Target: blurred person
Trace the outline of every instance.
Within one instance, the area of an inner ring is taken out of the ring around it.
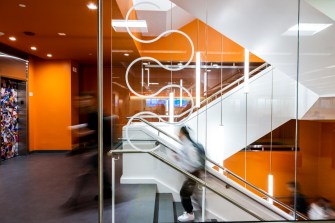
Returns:
[[[311,203],[308,212],[308,217],[312,220],[319,220],[334,219],[335,215],[334,211],[331,207],[330,201],[327,199],[323,197],[319,197],[315,202]]]
[[[180,164],[181,168],[182,168],[198,178],[200,177],[205,168],[205,161],[206,157],[204,148],[201,144],[197,143],[191,138],[190,134],[190,130],[187,126],[183,126],[180,130],[178,135],[183,145],[182,149],[179,152],[180,157],[178,157]],[[188,221],[192,221],[195,219],[191,197],[194,192],[194,190],[197,182],[189,178],[187,178],[184,182],[180,190],[181,203],[185,211],[182,215],[178,217],[178,221],[183,222]]]
[[[82,124],[71,126],[72,132],[75,138],[77,138],[79,143],[69,152],[68,156],[80,155],[82,163],[81,173],[76,178],[74,189],[69,199],[61,207],[68,208],[76,207],[78,205],[78,201],[85,187],[89,184],[90,180],[93,176],[97,176],[98,170],[98,113],[96,107],[96,101],[94,93],[81,93],[76,99],[76,103],[79,108],[80,117],[80,121],[85,121]],[[104,153],[112,145],[110,120],[104,118],[103,123],[103,139]],[[111,186],[106,168],[103,169],[103,190],[104,198],[111,198]],[[94,200],[98,200],[98,195],[96,195]],[[104,165],[102,166],[106,167],[104,158]]]
[[[327,219],[326,206],[326,201],[325,199],[320,197],[315,202],[311,203],[308,211],[308,215],[309,219],[314,220],[322,220]]]
[[[291,197],[290,206],[293,207],[295,203],[296,211],[304,215],[307,215],[308,207],[308,201],[307,203],[304,193],[303,195],[300,189],[300,184],[297,182],[291,181],[287,183],[287,188],[291,193]]]

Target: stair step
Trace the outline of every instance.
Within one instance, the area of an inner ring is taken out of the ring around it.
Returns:
[[[182,202],[175,202],[173,203],[174,209],[174,218],[175,222],[178,222],[177,217],[178,219],[178,216],[182,215],[184,211],[184,209],[181,203]]]
[[[158,198],[158,220],[157,222],[159,223],[174,222],[174,216],[173,197],[171,193],[159,193],[161,194],[157,194]]]
[[[178,216],[182,215],[184,211],[184,209],[181,203],[182,202],[174,202],[175,223],[176,222],[178,222],[177,217],[178,219]],[[193,222],[195,222],[201,221],[201,211],[199,210],[195,210],[194,213],[195,215],[195,219],[197,219]],[[218,222],[217,219],[206,219],[205,222]]]
[[[128,212],[127,221],[123,221],[128,223],[149,222],[153,222],[154,220],[155,202],[157,190],[157,186],[154,184],[142,184],[140,185],[136,185],[139,187],[137,187],[135,192],[133,191],[134,195],[128,208],[129,208]]]

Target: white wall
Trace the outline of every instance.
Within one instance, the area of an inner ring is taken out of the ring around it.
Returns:
[[[296,108],[297,82],[293,79],[279,70],[270,67],[259,74],[250,79],[249,93],[244,93],[243,84],[239,86],[222,96],[222,100],[219,98],[192,115],[190,119],[187,123],[194,131],[198,139],[206,148],[208,157],[219,163],[226,159],[263,136],[291,119],[296,118]],[[299,90],[299,117],[302,117],[315,102],[318,98],[316,94],[299,84],[298,88]],[[220,127],[221,119],[222,114],[222,119],[223,127]]]

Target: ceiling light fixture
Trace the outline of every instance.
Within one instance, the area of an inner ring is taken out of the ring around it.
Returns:
[[[8,38],[10,39],[8,40],[15,41],[16,41],[16,38],[12,36]]]
[[[32,48],[30,49],[36,51],[38,49],[34,46],[29,47]]]
[[[148,32],[147,28],[147,24],[145,20],[127,20],[129,21],[123,20],[112,20],[112,25],[113,29],[117,32],[127,32],[127,31],[126,27],[130,28],[132,32]]]
[[[129,54],[128,53],[124,53],[124,56],[129,56]]]
[[[291,27],[285,32],[281,35],[288,36],[296,36],[298,32],[298,28],[299,30],[299,35],[302,36],[311,36],[323,30],[332,25],[332,24],[313,23],[300,23],[299,25],[297,24]]]
[[[17,6],[24,8],[27,6],[24,4],[20,4]]]
[[[58,33],[59,36],[66,36],[66,33]]]
[[[91,2],[92,3],[87,4],[87,8],[91,10],[96,10],[97,9],[97,5]]]
[[[52,54],[47,54],[47,57],[52,57]]]

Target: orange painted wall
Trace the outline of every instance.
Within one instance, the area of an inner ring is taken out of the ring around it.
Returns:
[[[202,61],[217,62],[244,62],[244,48],[215,30],[201,21],[196,19],[179,29],[187,34],[193,42],[195,51],[201,51]],[[141,48],[138,48],[141,56],[150,56],[163,61],[183,61],[185,62],[190,58],[191,48],[189,41],[183,35],[174,33],[169,35],[168,35],[153,43],[147,44],[141,44]],[[252,54],[250,56],[250,62],[263,62],[263,60]],[[154,53],[155,50],[166,51],[165,53]],[[154,39],[152,38],[142,38],[145,39]],[[170,50],[175,53],[169,53]],[[195,61],[195,56],[192,60]]]
[[[318,196],[323,196],[335,203],[335,196],[332,189],[335,188],[335,170],[334,166],[335,160],[335,122],[299,121],[299,144],[297,176],[297,180],[301,185],[301,190],[310,200]],[[270,152],[266,151],[264,152],[240,152],[235,154],[224,161],[224,166],[235,173],[244,178],[251,183],[267,192],[267,176],[270,171]],[[272,173],[274,176],[274,197],[288,197],[289,193],[286,188],[286,182],[290,181],[294,179],[294,152],[272,152]],[[247,159],[246,166],[244,164]]]
[[[71,125],[71,61],[48,61],[31,58],[30,61],[29,71],[28,90],[29,94],[34,94],[29,96],[29,151],[40,150],[67,150],[71,149],[71,134],[67,127]]]
[[[289,196],[289,193],[286,188],[286,182],[291,181],[294,177],[294,153],[290,152],[282,151],[272,152],[272,168],[270,168],[270,151],[259,152],[255,152],[249,151],[247,152],[239,152],[224,161],[224,166],[241,177],[245,179],[252,184],[265,191],[267,191],[267,177],[271,170],[274,177],[274,196]],[[301,155],[299,152],[298,157],[299,165],[301,165]],[[246,167],[243,160],[247,160]],[[239,183],[239,181],[235,181]]]

